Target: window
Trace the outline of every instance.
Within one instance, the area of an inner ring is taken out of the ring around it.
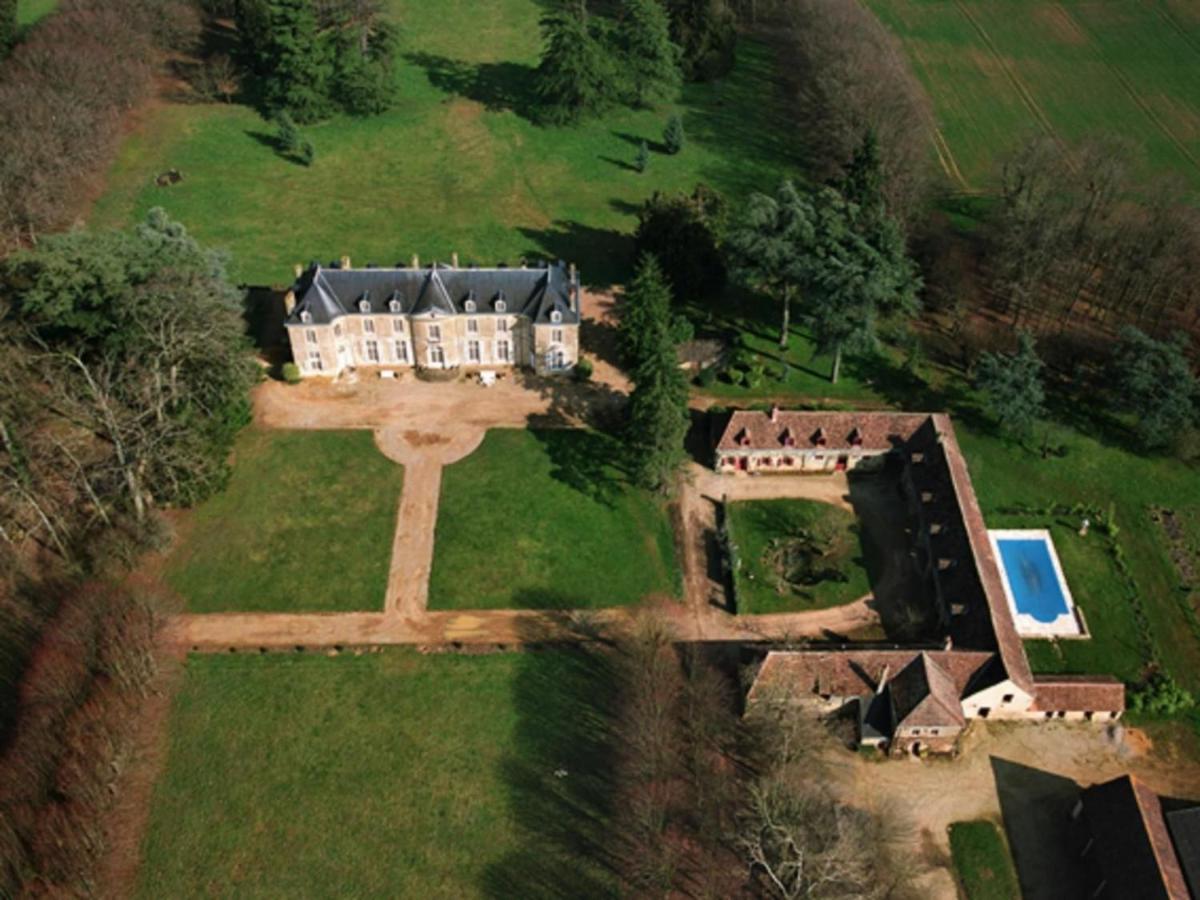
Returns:
[[[365,298],[360,301],[358,305],[360,312],[365,313],[369,313],[371,309],[370,300]]]
[[[375,322],[371,319],[366,319],[363,323],[363,329],[365,333],[371,334],[375,333]]]
[[[1002,704],[1008,704],[1014,701],[1014,694],[1005,694],[1002,698]]]
[[[431,341],[440,341],[441,336],[440,325],[435,324],[431,324],[428,329],[428,339]]]
[[[495,354],[498,361],[506,363],[510,362],[510,348],[507,341],[498,341],[496,344]]]
[[[308,368],[312,371],[323,371],[323,364],[320,352],[316,350],[310,350],[308,358]]]
[[[394,343],[394,356],[397,362],[406,363],[408,362],[408,346],[406,342],[402,340],[396,340]]]
[[[497,320],[496,330],[499,332],[505,333],[509,331],[509,323],[507,318],[502,317]]]
[[[342,328],[340,323],[334,325],[334,331],[335,337],[341,338],[342,334]]]
[[[480,362],[480,346],[479,341],[473,340],[468,342],[467,351],[468,349],[468,361],[476,363]]]
[[[393,321],[393,334],[404,334],[404,320],[400,318],[395,318]]]
[[[939,733],[939,729],[935,728],[931,728],[930,730],[929,728],[929,735],[933,736],[937,736]]]
[[[469,313],[472,313],[476,311],[476,304],[475,300],[471,299],[467,299],[464,304],[464,310]]]
[[[312,319],[311,311],[306,310],[302,310],[300,313],[300,319],[302,323],[311,323]]]
[[[389,310],[393,313],[399,313],[401,310],[401,302],[398,298],[394,298],[389,301]]]
[[[550,319],[552,323],[557,324],[562,321],[562,316],[561,311],[555,310],[551,312]]]
[[[318,339],[316,331],[312,329],[306,329],[306,340],[308,344],[318,344]]]
[[[553,355],[553,367],[559,369],[566,367],[566,360],[565,353],[561,350],[556,350]]]
[[[495,304],[495,310],[500,313],[506,312],[506,301],[502,299],[498,299]]]
[[[443,348],[439,346],[434,346],[429,348],[429,357],[430,365],[437,366],[443,366],[445,362],[445,357]]]
[[[552,332],[551,339],[552,343],[563,343],[563,333],[562,329],[554,329]]]
[[[470,334],[478,334],[478,320],[473,318],[472,318],[467,320],[467,332]]]
[[[365,342],[366,355],[369,362],[378,364],[380,358],[379,353],[378,342],[374,340],[370,340]]]

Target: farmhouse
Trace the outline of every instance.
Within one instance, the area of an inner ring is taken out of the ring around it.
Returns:
[[[571,372],[579,356],[580,288],[576,268],[561,263],[519,268],[460,268],[455,254],[451,265],[435,264],[421,269],[415,256],[411,267],[354,269],[346,258],[327,268],[315,263],[298,273],[297,280],[285,297],[286,325],[294,359],[303,376],[333,376],[347,370],[363,368],[389,372],[410,369],[487,369],[526,366],[541,374]]]
[[[760,472],[765,477],[794,477],[842,470],[891,467],[897,472],[913,526],[910,545],[920,573],[925,603],[933,604],[942,636],[941,644],[903,649],[859,649],[771,651],[765,655],[748,700],[810,704],[826,712],[848,709],[858,717],[860,742],[896,751],[950,751],[967,722],[975,718],[1113,720],[1125,711],[1124,686],[1107,676],[1033,676],[1015,624],[997,559],[949,418],[943,414],[902,413],[786,412],[734,412],[716,445],[715,468],[733,479]]]

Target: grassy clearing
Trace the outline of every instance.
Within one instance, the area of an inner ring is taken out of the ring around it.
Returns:
[[[999,828],[989,820],[951,823],[949,830],[951,851],[955,867],[967,900],[1019,900],[1021,895],[1014,865],[1005,840]]]
[[[1176,171],[1200,186],[1200,16],[1193,5],[1178,3],[1117,4],[1092,2],[1048,3],[1043,0],[974,0],[927,2],[923,0],[868,0],[868,4],[901,40],[932,99],[939,125],[963,173],[975,189],[994,183],[996,161],[1031,133],[1047,129],[1068,140],[1099,132],[1134,136],[1145,145],[1148,164],[1157,171]]]
[[[663,500],[628,484],[615,464],[623,449],[617,440],[597,432],[571,429],[537,430],[492,429],[474,454],[444,470],[429,595],[431,608],[596,608],[631,604],[651,595],[677,595],[681,589],[673,533]]]
[[[54,10],[58,5],[58,0],[18,0],[17,7],[17,21],[19,26],[29,26],[43,18]]]
[[[737,547],[739,563],[735,576],[735,590],[739,614],[760,614],[821,609],[851,602],[869,593],[870,587],[858,523],[853,513],[822,502],[795,499],[727,503],[728,528]],[[813,563],[814,576],[826,571],[826,576],[801,589],[782,580],[779,565],[772,552],[772,542],[803,534],[830,537],[822,542],[831,555]]]
[[[185,683],[172,708],[168,768],[155,789],[137,896],[147,898],[204,896],[409,897],[612,896],[615,892],[584,847],[593,846],[607,811],[597,785],[610,773],[606,748],[598,734],[595,707],[606,695],[606,679],[594,660],[568,652],[471,657],[420,654],[400,649],[361,656],[199,656],[188,659]],[[559,766],[570,772],[563,780],[552,776]]]
[[[167,581],[185,598],[192,612],[256,612],[372,610],[383,606],[403,469],[378,452],[369,431],[284,431],[250,428],[240,437],[235,449],[233,474],[227,489],[195,509],[184,539],[167,564]]]
[[[740,45],[737,70],[717,84],[687,86],[677,103],[654,110],[621,110],[577,128],[544,128],[532,124],[533,75],[540,51],[538,19],[545,7],[535,0],[451,0],[445,3],[389,0],[394,19],[401,24],[402,57],[397,74],[399,105],[386,115],[359,120],[340,117],[305,131],[317,150],[311,169],[281,159],[270,146],[270,127],[252,110],[238,105],[169,104],[155,111],[124,144],[90,220],[94,226],[122,225],[142,217],[149,206],[162,205],[202,240],[232,250],[235,276],[252,283],[286,282],[294,262],[349,256],[388,265],[415,252],[425,259],[448,258],[451,251],[479,262],[546,256],[576,260],[586,281],[600,284],[625,277],[636,208],[655,190],[691,189],[699,180],[733,193],[775,184],[781,174],[800,165],[790,140],[793,132],[777,93],[774,61],[765,47],[748,41]],[[647,172],[639,175],[631,165],[641,140],[655,147],[671,112],[682,114],[689,142],[677,157],[654,152]],[[152,176],[173,166],[183,172],[184,182],[169,189],[155,188]]]

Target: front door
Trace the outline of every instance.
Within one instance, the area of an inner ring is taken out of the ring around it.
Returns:
[[[844,455],[838,457],[836,465],[836,471],[846,471],[848,464],[848,456]]]
[[[743,456],[738,458],[737,466],[740,471],[748,471],[748,457]]]

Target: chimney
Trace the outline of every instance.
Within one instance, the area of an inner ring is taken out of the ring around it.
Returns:
[[[419,256],[414,253],[411,258],[411,267],[414,269],[419,269],[420,265]]]
[[[577,271],[575,263],[571,262],[569,265],[568,275],[569,273],[569,279],[573,284],[577,279]]]
[[[527,261],[525,257],[520,257],[520,268],[523,270],[527,268]]]
[[[887,684],[889,675],[889,666],[885,665],[882,670],[877,686],[876,693],[882,693]]]
[[[340,260],[340,265],[342,269],[351,269],[351,258],[347,255],[343,255]]]
[[[297,262],[294,266],[294,276],[297,280],[303,275],[304,269],[303,265]]]
[[[778,422],[778,416],[779,410],[777,405],[773,404],[770,410],[770,420],[773,424]]]
[[[946,651],[951,651],[953,648],[953,640],[951,635],[947,634],[944,641],[943,649]]]
[[[295,308],[296,302],[295,292],[292,290],[288,290],[284,297],[284,301],[285,315],[290,316]]]
[[[459,257],[456,251],[452,252],[451,259],[451,267],[455,269],[459,269]]]
[[[575,264],[572,262],[569,267],[569,286],[568,290],[572,312],[578,313],[579,309],[579,301],[580,289],[578,275]]]

